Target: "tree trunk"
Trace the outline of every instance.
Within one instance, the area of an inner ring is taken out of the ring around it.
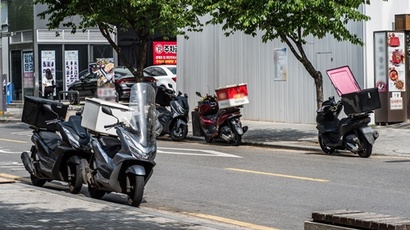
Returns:
[[[138,82],[142,82],[143,80],[143,70],[145,66],[148,49],[148,36],[141,36],[139,41],[138,42],[138,47],[136,57],[138,57],[137,60],[137,69],[136,74],[134,72],[134,76],[136,75],[137,81]]]
[[[126,57],[125,57],[121,51],[120,47],[112,40],[109,30],[104,28],[103,24],[97,24],[99,25],[99,29],[101,33],[107,40],[111,46],[115,50],[118,55],[119,58],[130,71],[133,72],[133,68]]]
[[[318,110],[321,106],[324,100],[323,89],[323,79],[322,74],[321,72],[316,70],[309,60],[302,58],[301,62],[304,66],[305,68],[314,80],[315,85],[316,89],[316,106]]]
[[[305,68],[313,79],[316,87],[316,103],[317,109],[319,109],[323,102],[323,80],[321,72],[316,70],[312,64],[309,60],[304,50],[303,45],[300,41],[300,39],[296,39],[290,35],[284,34],[280,34],[280,38],[287,44],[291,51],[297,59]]]

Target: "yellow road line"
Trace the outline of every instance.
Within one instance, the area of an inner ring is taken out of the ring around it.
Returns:
[[[313,178],[296,176],[281,174],[270,173],[258,171],[249,170],[232,168],[226,168],[226,170],[241,172],[257,174],[264,175],[280,177],[289,178],[293,179],[306,180],[320,182],[329,182],[329,180],[323,179]]]
[[[9,174],[1,173],[0,172],[0,177],[3,178],[4,178],[17,181],[27,182],[31,182],[31,180],[27,178],[22,177]]]
[[[217,216],[210,215],[199,213],[186,213],[185,211],[185,214],[192,216],[216,221],[228,224],[230,224],[246,228],[250,229],[259,230],[278,230],[277,228],[273,228],[249,223],[231,219]]]
[[[19,143],[29,143],[27,141],[23,141],[8,139],[0,138],[0,141],[5,141]]]

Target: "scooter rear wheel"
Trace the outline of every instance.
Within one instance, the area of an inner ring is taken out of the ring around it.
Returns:
[[[81,190],[82,186],[82,181],[81,168],[79,164],[68,164],[67,167],[68,181],[69,189],[70,193],[74,194],[78,194]]]
[[[205,140],[207,143],[212,143],[213,142],[213,138],[211,137],[209,137],[205,135],[204,134]]]
[[[335,148],[330,147],[326,146],[323,139],[321,135],[319,133],[318,140],[318,141],[322,150],[325,154],[333,154],[335,152]]]
[[[133,176],[129,176],[130,190],[129,194],[128,195],[128,204],[132,206],[139,207],[139,206],[142,201],[145,183],[144,177],[140,175],[131,175]]]
[[[42,187],[47,181],[46,179],[41,179],[34,175],[35,174],[30,174],[31,181],[34,186]]]

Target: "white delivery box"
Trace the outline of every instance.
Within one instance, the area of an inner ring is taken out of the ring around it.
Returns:
[[[112,114],[118,118],[121,122],[125,118],[130,121],[132,114],[132,109],[129,107],[119,103],[113,102],[108,101],[95,98],[86,98],[84,108],[82,115],[82,120],[81,125],[86,128],[92,131],[99,133],[112,135],[117,136],[115,128],[106,129],[104,126],[114,124],[117,122],[116,118],[106,114],[102,112],[102,106],[107,106],[112,110]]]
[[[226,108],[244,105],[249,103],[247,85],[247,83],[243,83],[241,84],[234,85],[230,85],[223,87],[221,87],[215,90],[217,97],[219,108]]]

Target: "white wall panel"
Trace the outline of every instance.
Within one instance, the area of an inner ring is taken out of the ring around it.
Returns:
[[[273,53],[275,48],[282,48],[287,46],[278,40],[262,43],[261,36],[254,37],[238,32],[228,37],[224,35],[220,25],[205,27],[202,32],[188,32],[190,38],[186,40],[182,37],[178,37],[178,90],[189,94],[189,103],[192,109],[199,98],[195,95],[196,91],[203,93],[213,93],[216,88],[231,84],[247,83],[250,103],[243,108],[243,119],[295,123],[315,123],[316,99],[316,93],[313,79],[296,59],[288,47],[287,57],[288,77],[287,81],[274,81]],[[326,70],[348,64],[363,86],[363,56],[362,47],[354,46],[347,42],[337,42],[330,36],[321,40],[309,38],[305,49],[312,63],[323,73],[325,98],[336,94],[326,74]],[[362,31],[362,27],[359,23],[351,26],[351,31]]]

